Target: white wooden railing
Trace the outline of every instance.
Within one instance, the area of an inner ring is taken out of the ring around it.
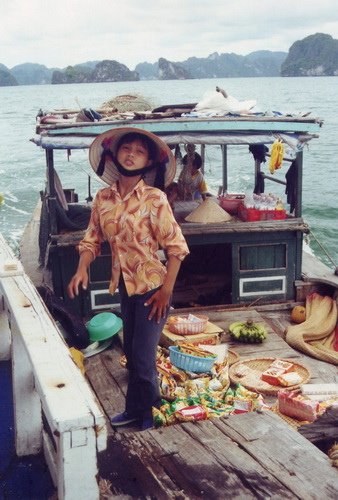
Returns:
[[[51,475],[58,492],[59,499],[74,500],[99,499],[99,491],[97,477],[97,453],[105,449],[107,440],[106,420],[84,376],[72,360],[68,347],[31,281],[25,273],[20,262],[16,259],[0,233],[0,360],[12,359],[13,398],[14,402],[15,447],[18,456],[36,454],[43,450]]]

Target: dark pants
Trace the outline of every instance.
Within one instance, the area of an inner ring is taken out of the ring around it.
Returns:
[[[151,290],[145,294],[128,297],[124,283],[120,281],[119,286],[121,305],[121,311],[123,322],[123,338],[124,350],[127,360],[127,367],[129,371],[129,378],[126,399],[126,410],[130,415],[142,418],[147,418],[151,416],[151,410],[152,406],[159,407],[161,398],[159,388],[156,361],[157,348],[166,318],[162,318],[159,325],[155,318],[149,321],[148,317],[152,306],[144,306],[144,304],[158,289]]]

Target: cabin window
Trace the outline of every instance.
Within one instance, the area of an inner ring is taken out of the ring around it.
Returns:
[[[240,297],[252,296],[275,295],[286,294],[286,276],[275,276],[273,277],[266,277],[248,278],[240,279]]]
[[[285,269],[287,262],[287,244],[270,244],[268,245],[259,245],[241,246],[239,250],[240,254],[240,271],[267,269]]]
[[[119,305],[119,295],[117,291],[114,295],[110,294],[108,289],[104,290],[91,290],[90,294],[91,304],[91,309],[93,310],[102,309],[113,308]]]

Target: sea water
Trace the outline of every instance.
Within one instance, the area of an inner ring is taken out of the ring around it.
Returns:
[[[0,190],[5,200],[0,206],[0,231],[17,254],[21,236],[35,206],[45,182],[45,152],[30,141],[35,132],[35,118],[40,108],[44,111],[61,108],[79,110],[85,107],[98,108],[106,101],[118,95],[132,93],[141,94],[155,107],[165,104],[186,103],[196,103],[201,100],[206,92],[212,92],[217,85],[239,100],[256,99],[259,111],[278,111],[295,114],[310,112],[310,116],[322,118],[324,123],[318,138],[312,139],[304,151],[303,198],[303,216],[309,224],[313,235],[309,242],[313,252],[332,268],[326,253],[338,264],[337,230],[338,210],[338,154],[337,77],[306,78],[243,78],[170,81],[149,81],[62,85],[0,87]],[[87,150],[73,151],[68,159],[65,151],[56,151],[55,160],[64,187],[74,188],[74,177],[79,188],[79,196],[83,201],[88,195],[88,177],[91,173]],[[253,160],[251,154],[235,151],[229,154],[229,187],[231,191],[244,192],[253,188]],[[205,173],[210,190],[216,191],[221,182],[220,159],[212,148],[207,150]],[[283,186],[266,181],[265,191],[283,195]],[[288,166],[286,163],[277,174],[281,179],[285,179]],[[100,185],[92,178],[91,194],[95,194]]]

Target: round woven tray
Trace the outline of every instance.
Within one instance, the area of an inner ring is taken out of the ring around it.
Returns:
[[[260,376],[272,363],[277,358],[252,358],[239,361],[231,366],[229,369],[229,376],[232,383],[239,383],[248,389],[255,391],[262,394],[271,395],[277,395],[279,390],[284,388],[280,386],[274,386],[266,382],[261,380]],[[307,382],[310,378],[311,375],[309,370],[301,364],[288,359],[281,359],[284,361],[291,362],[294,366],[294,371],[300,375],[302,379],[300,383],[296,385],[286,387],[285,389],[292,390]],[[244,371],[248,371],[243,376],[240,373],[242,367]]]
[[[228,361],[229,367],[233,365],[235,363],[239,361],[240,357],[235,351],[229,349],[228,352]]]

